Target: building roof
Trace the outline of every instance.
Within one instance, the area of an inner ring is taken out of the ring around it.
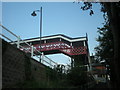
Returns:
[[[62,34],[56,34],[58,35],[54,35],[46,36],[42,37],[41,40],[46,40],[51,39],[60,38],[70,42],[82,41],[86,41],[87,39],[87,37],[82,37],[72,38]],[[40,40],[40,37],[35,37],[37,38],[33,38],[22,40],[28,42],[35,41],[39,41]]]

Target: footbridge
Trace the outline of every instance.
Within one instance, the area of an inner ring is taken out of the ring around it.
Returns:
[[[87,37],[69,38],[71,37],[69,37],[61,34],[57,34],[57,35],[46,36],[41,38],[42,42],[41,40],[41,45],[40,43],[40,39],[39,37],[35,38],[27,39],[23,40],[23,41],[28,43],[34,46],[32,47],[35,48],[34,53],[36,53],[37,55],[36,50],[38,50],[42,52],[46,55],[51,54],[62,53],[67,55],[71,57],[71,56],[78,55],[83,55],[88,53],[88,50]],[[31,51],[31,48],[25,45],[24,44],[21,40],[20,43],[20,45],[24,46],[24,50],[23,48],[20,49],[28,53],[29,52]]]
[[[52,54],[62,53],[70,57],[71,57],[71,62],[74,67],[75,62],[76,63],[82,62],[84,65],[88,65],[89,63],[89,53],[88,42],[87,33],[85,37],[82,37],[72,38],[62,34],[56,34],[58,35],[53,35],[41,37],[41,38],[40,40],[40,37],[27,39],[24,40],[19,42],[24,48],[19,48],[22,50],[26,52],[27,53],[31,52],[32,50],[32,52],[37,54],[38,56],[39,54],[36,50],[40,51],[41,52],[45,55]],[[30,46],[31,44],[33,48],[35,48],[34,50],[31,48],[27,46],[23,43],[23,41],[30,44]],[[39,41],[41,40],[41,42]]]
[[[87,33],[85,37],[82,37],[72,38],[62,34],[53,35],[41,37],[41,38],[39,37],[27,39],[22,40],[21,38],[20,40],[20,37],[16,35],[6,28],[4,26],[0,25],[4,30],[10,33],[17,38],[16,42],[15,40],[11,40],[11,39],[2,34],[1,35],[9,40],[11,44],[12,44],[21,50],[25,52],[30,55],[32,56],[30,57],[36,56],[37,54],[38,58],[42,55],[42,56],[46,57],[46,58],[50,63],[49,63],[46,61],[44,61],[51,65],[51,62],[53,63],[53,66],[58,64],[47,57],[45,55],[51,54],[62,53],[70,57],[71,57],[71,66],[75,66],[74,65],[82,62],[85,65],[89,66],[90,63],[88,43],[88,40]]]

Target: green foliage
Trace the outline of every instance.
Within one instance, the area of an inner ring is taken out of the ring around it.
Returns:
[[[34,80],[27,80],[23,82],[17,84],[15,87],[20,88],[78,88],[82,86],[87,83],[88,79],[87,75],[85,71],[85,68],[83,67],[76,67],[72,68],[68,74],[63,73],[59,72],[58,72],[48,67],[46,69],[47,76],[47,80],[45,81],[37,81],[33,79]],[[59,69],[57,70],[59,71]]]
[[[113,36],[110,29],[108,25],[104,25],[102,28],[98,28],[99,30],[98,31],[99,35],[97,39],[98,43],[99,41],[99,46],[95,47],[96,55],[97,59],[100,60],[106,60],[107,61],[111,59],[112,57],[113,59],[113,53],[114,51],[113,46],[114,48],[113,43]]]
[[[77,67],[73,67],[67,75],[68,82],[72,85],[75,86],[80,86],[86,83],[87,83],[88,79],[87,74],[85,70],[85,69],[84,65],[83,67],[75,66]]]
[[[114,56],[114,48],[113,44],[114,46],[113,40],[113,36],[109,27],[109,25],[105,25],[101,28],[97,28],[100,29],[98,31],[99,35],[97,39],[98,43],[99,41],[99,46],[95,47],[95,52],[96,50],[95,56],[98,61],[106,60],[105,61],[103,64],[105,64],[105,67],[107,65],[106,69],[107,67],[107,74],[109,74],[111,78],[111,73],[114,73],[110,71],[112,70],[110,70],[111,68],[111,62],[113,61],[111,61]]]
[[[90,14],[92,16],[94,13],[92,9],[92,3],[90,2],[84,2],[84,6],[81,6],[81,9],[84,10],[90,10],[89,16]]]
[[[67,73],[67,74],[62,72],[63,70],[63,66],[58,65],[58,66],[55,67],[54,70],[53,70],[49,68],[47,68],[47,76],[49,77],[49,81],[48,82],[49,88],[77,88],[81,86],[82,85],[86,84],[88,81],[88,79],[86,71],[86,67],[82,66],[84,65],[81,66],[77,65],[73,68],[71,69],[69,73]]]
[[[63,65],[59,65],[57,66],[53,69],[49,68],[51,67],[46,67],[46,81],[37,81],[33,78],[31,79],[27,78],[26,81],[19,83],[16,85],[15,86],[15,87],[22,88],[78,88],[82,86],[88,82],[88,79],[86,71],[85,73],[86,69],[83,65],[84,64],[80,65],[81,63],[78,64],[75,64],[75,67],[72,68],[69,72],[70,73],[63,73],[64,67]],[[30,70],[29,66],[30,65],[28,58],[26,57],[25,56],[26,60],[26,63],[29,64],[27,67],[26,65],[26,75],[30,74],[29,73],[29,68]],[[78,57],[77,59],[79,59]]]

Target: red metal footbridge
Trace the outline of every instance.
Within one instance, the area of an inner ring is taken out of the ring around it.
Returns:
[[[90,61],[89,55],[88,42],[87,33],[85,37],[82,37],[72,38],[62,34],[59,34],[55,35],[45,36],[40,39],[40,37],[28,39],[26,39],[22,41],[20,41],[20,45],[24,46],[25,47],[20,49],[24,51],[27,53],[31,52],[32,49],[32,52],[38,55],[40,54],[38,53],[36,52],[39,51],[43,53],[45,55],[51,54],[62,53],[70,57],[71,57],[71,62],[72,64],[70,65],[74,66],[76,62],[77,63],[81,62],[85,65],[89,65]],[[36,48],[34,50],[30,47],[26,46],[23,42],[23,41],[29,43],[31,45],[32,45],[33,48]],[[40,41],[41,39],[41,43]]]
[[[89,50],[88,45],[88,40],[87,33],[85,37],[82,37],[72,38],[62,34],[53,35],[41,37],[41,38],[39,37],[27,39],[22,40],[19,36],[16,35],[12,32],[2,25],[0,25],[5,32],[6,30],[6,32],[11,34],[12,35],[17,39],[15,40],[11,40],[13,39],[8,37],[10,36],[5,35],[2,33],[0,33],[1,36],[6,39],[10,41],[8,42],[12,44],[21,50],[25,52],[30,55],[31,55],[31,57],[37,56],[39,58],[40,58],[39,56],[44,56],[44,59],[41,60],[43,61],[50,65],[50,66],[54,67],[54,65],[58,65],[58,64],[46,56],[45,55],[51,54],[62,53],[69,56],[70,58],[71,56],[71,62],[74,67],[75,63],[78,63],[82,61],[84,65],[85,65],[89,66],[90,62]]]
[[[39,38],[34,38],[23,40],[23,41],[28,43],[32,45],[33,45],[34,49],[35,47],[34,53],[36,53],[37,55],[36,50],[38,50],[44,53],[45,55],[50,54],[63,53],[69,56],[78,55],[87,54],[88,52],[88,50],[87,37],[81,37],[75,38],[71,38],[61,34],[56,34],[58,35],[54,35],[42,37],[41,46],[40,43],[40,38],[38,37]],[[24,49],[22,48],[20,49],[26,52],[30,52],[31,50],[31,48],[25,45],[20,40],[20,44],[25,47],[24,48]]]

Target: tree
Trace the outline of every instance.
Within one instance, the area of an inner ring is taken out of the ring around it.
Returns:
[[[113,43],[113,36],[110,29],[108,25],[104,25],[102,28],[98,28],[99,30],[98,31],[99,35],[97,39],[95,39],[99,42],[99,46],[95,47],[96,55],[99,61],[100,59],[100,61],[104,60],[109,63],[109,62],[113,57],[113,53],[114,55],[113,51],[114,53],[113,46],[114,48]]]
[[[120,40],[120,30],[119,32],[120,28],[120,2],[100,2],[101,7],[101,11],[105,14],[102,15],[105,15],[106,14],[108,18],[108,21],[110,22],[108,22],[113,35],[114,43],[114,57],[111,61],[111,67],[112,75],[111,75],[114,79],[112,81],[113,88],[117,88],[118,87],[119,89],[120,85],[120,71],[119,66],[120,60],[119,55],[120,57],[120,47],[119,49],[120,43],[119,44]],[[82,10],[90,10],[90,15],[94,14],[92,8],[92,3],[88,2],[84,2],[84,6],[81,7]]]
[[[113,69],[109,66],[111,66],[111,61],[114,55],[113,56],[114,52],[113,46],[114,48],[113,43],[113,36],[109,27],[109,25],[105,25],[101,28],[97,28],[100,29],[98,31],[99,35],[97,39],[97,40],[99,43],[99,44],[96,48],[95,46],[95,51],[96,51],[95,55],[98,61],[102,61],[105,60],[105,62],[103,63],[106,67],[107,69],[107,73],[105,74],[110,75],[111,79],[112,79],[111,73],[109,69]]]
[[[88,83],[88,78],[86,70],[85,72],[85,67],[80,66],[77,66],[73,67],[67,75],[67,79],[70,84],[76,87],[79,87],[87,83]],[[87,87],[86,86],[86,88],[87,88]]]
[[[112,69],[111,67],[112,74],[112,77],[115,79],[112,79],[113,84],[112,82],[112,84],[114,88],[116,87],[120,87],[119,84],[120,86],[120,80],[119,82],[120,78],[120,71],[119,66],[120,60],[119,55],[120,57],[120,47],[119,49],[120,43],[119,44],[120,40],[120,30],[119,32],[120,28],[120,1],[119,3],[113,2],[111,3],[101,3],[102,7],[104,7],[105,12],[106,11],[108,18],[110,27],[113,35],[114,43],[114,56],[113,60],[111,60],[112,63],[111,64]]]

